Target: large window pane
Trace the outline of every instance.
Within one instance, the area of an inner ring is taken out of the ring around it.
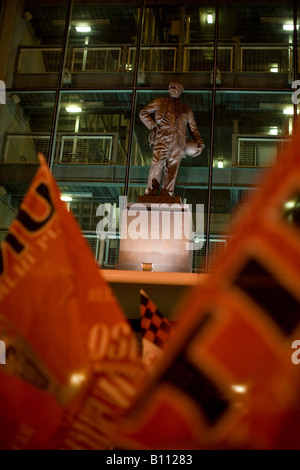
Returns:
[[[134,70],[134,63],[132,59],[132,55],[136,48],[138,26],[140,18],[140,2],[120,1],[117,5],[111,4],[102,4],[98,2],[75,0],[73,6],[68,46],[68,54],[65,71],[66,79],[64,85],[76,87],[88,86],[98,86],[101,81],[101,88],[116,86],[129,86],[133,84]]]
[[[38,164],[37,152],[42,152],[47,158],[50,144],[50,137],[55,99],[55,92],[40,92],[29,92],[7,93],[7,103],[2,107],[0,117],[0,142],[2,151],[1,154],[1,164],[8,165],[17,164],[21,165]]]
[[[98,264],[105,268],[113,268],[118,261],[119,231],[118,219],[114,230],[109,230],[102,241],[96,233],[97,224],[101,219],[97,212],[97,207],[101,204],[107,204],[114,212],[117,219],[119,212],[119,197],[124,194],[125,175],[129,130],[131,115],[132,92],[118,91],[104,91],[100,92],[88,91],[64,91],[61,95],[53,169],[53,174],[58,182],[63,196],[68,197],[68,203],[96,257]]]
[[[19,92],[17,93],[7,93],[7,100],[6,105],[1,105],[0,122],[0,146],[1,150],[0,169],[0,228],[3,236],[12,221],[16,216],[21,202],[38,167],[38,151],[48,157],[50,142],[50,134],[52,123],[55,98],[55,93],[45,92]]]
[[[109,168],[117,165],[125,167],[127,159],[128,131],[130,125],[132,98],[132,93],[123,91],[114,92],[74,91],[62,91],[57,131],[57,145],[54,163],[69,165],[97,165],[99,171],[109,170],[106,176],[108,181],[116,176]]]
[[[15,18],[14,31],[10,45],[11,51],[10,63],[14,65],[14,77],[13,86],[23,88],[48,87],[56,86],[61,63],[62,49],[62,42],[66,23],[67,1],[51,1],[42,3],[32,0],[28,0],[24,2],[11,2],[12,4],[16,6],[13,17]],[[5,7],[7,11],[12,9],[12,5],[7,1]],[[7,44],[3,45],[3,47],[7,47]]]
[[[187,156],[181,161],[175,187],[174,196],[179,196],[183,204],[190,204],[192,208],[193,220],[196,221],[196,215],[197,205],[204,204],[205,221],[202,233],[197,234],[195,243],[201,243],[201,247],[205,242],[206,220],[208,193],[208,165],[210,149],[211,102],[212,97],[211,92],[205,91],[201,91],[197,92],[188,90],[184,90],[180,100],[191,107],[198,129],[205,144],[205,148],[199,157],[193,157]],[[153,154],[152,150],[149,145],[149,131],[139,118],[140,111],[148,104],[157,98],[164,98],[169,96],[168,91],[144,90],[137,93],[136,115],[133,138],[128,197],[128,202],[137,202],[139,197],[144,195],[147,184],[148,176]],[[196,244],[193,256],[193,270],[196,271],[204,270],[205,264],[205,246],[198,251]],[[190,134],[187,139],[191,139]]]
[[[223,233],[229,235],[238,219],[238,208],[243,201],[246,191],[256,189],[259,183],[261,172],[276,164],[277,157],[291,137],[293,129],[293,104],[291,100],[292,93],[250,92],[234,92],[218,91],[216,95],[216,111],[214,137],[213,179],[210,232],[212,236],[218,236]]]
[[[187,75],[190,86],[211,86],[211,72],[213,68],[215,17],[215,2],[199,1],[189,1],[179,4],[165,0],[146,2],[145,6],[139,65],[139,85],[167,85],[174,74],[183,81]]]
[[[204,91],[194,92],[185,89],[180,99],[192,109],[197,126],[205,145],[205,147],[200,156],[194,158],[187,156],[181,162],[176,182],[175,194],[184,197],[184,192],[190,188],[198,188],[203,187],[207,188],[208,182],[208,165],[210,148],[211,102],[211,92]],[[134,130],[131,160],[131,168],[129,185],[131,189],[129,193],[129,198],[134,202],[138,196],[144,194],[148,177],[149,170],[153,155],[152,150],[149,145],[149,131],[139,118],[139,113],[144,107],[155,99],[161,97],[168,97],[168,91],[145,91],[138,91],[137,97],[136,116]],[[187,201],[188,203],[193,201]]]
[[[284,2],[271,0],[258,2],[253,0],[245,2],[234,0],[220,0],[218,47],[218,85],[234,87],[243,87],[288,88],[293,80],[293,1]]]

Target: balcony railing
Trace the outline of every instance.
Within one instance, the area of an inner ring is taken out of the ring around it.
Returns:
[[[35,47],[28,46],[24,47],[20,47],[19,50],[17,68],[17,74],[30,74],[37,73],[41,74],[54,73],[58,73],[60,64],[62,49],[58,47]]]
[[[221,73],[237,72],[248,73],[290,72],[292,68],[292,46],[270,45],[257,44],[253,45],[225,45],[219,44],[217,52],[217,66]],[[209,72],[213,69],[214,46],[192,45],[177,46],[171,45],[146,45],[141,47],[139,69],[145,73],[153,72],[162,73],[187,72]],[[95,46],[69,47],[66,68],[70,73],[117,73],[122,72],[129,73],[133,71],[135,65],[136,47],[125,44],[121,46]],[[41,74],[58,73],[61,59],[61,47],[31,47],[27,46],[19,48],[18,62],[16,74]]]
[[[4,155],[3,159],[3,163],[7,164],[14,163],[23,164],[27,164],[38,163],[38,152],[45,154],[43,155],[48,155],[50,142],[50,136],[41,134],[6,134],[5,139]]]
[[[203,47],[195,46],[192,47],[184,47],[183,72],[210,72],[213,70],[214,60],[214,46],[205,46]],[[233,46],[219,46],[217,53],[217,57],[218,69],[222,72],[233,72]]]
[[[288,140],[287,138],[283,138],[267,136],[262,136],[260,137],[256,136],[234,135],[233,138],[236,139],[236,143],[234,144],[237,148],[237,158],[235,163],[240,167],[266,167],[271,166],[276,163],[277,156],[281,151],[283,147]]]
[[[59,149],[56,155],[55,163],[74,164],[104,164],[106,165],[116,163],[117,157],[118,134],[116,132],[112,134],[100,134],[94,135],[82,134],[62,135],[58,134],[58,147]]]
[[[79,48],[74,48],[72,49],[70,69],[71,73],[82,72],[120,72],[121,69],[122,49],[121,47],[83,47]]]
[[[54,163],[67,164],[101,164],[108,165],[117,163],[118,153],[118,133],[102,134],[68,134],[68,135],[57,133],[57,148]],[[42,134],[6,134],[5,138],[5,142],[3,163],[7,164],[14,163],[23,164],[38,163],[38,159],[37,154],[40,152],[48,156],[50,140],[50,136]]]
[[[139,65],[139,69],[146,73],[149,72],[164,72],[175,73],[176,69],[177,59],[177,47],[168,47],[162,46],[150,47],[142,46],[141,48]],[[131,72],[134,68],[136,52],[136,48],[130,46],[129,50],[128,59],[126,70]]]
[[[271,73],[289,72],[292,67],[292,47],[288,46],[254,46],[242,46],[240,49],[240,72],[251,72],[260,73],[273,72]]]

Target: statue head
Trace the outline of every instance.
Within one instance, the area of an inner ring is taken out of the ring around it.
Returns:
[[[184,89],[183,85],[179,82],[177,81],[173,81],[169,83],[169,93],[171,97],[173,97],[177,98],[180,96]]]

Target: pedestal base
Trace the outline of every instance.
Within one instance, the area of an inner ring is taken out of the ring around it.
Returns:
[[[193,252],[190,245],[192,229],[192,215],[188,205],[178,204],[178,197],[174,204],[174,197],[144,196],[139,199],[138,203],[127,205],[127,211],[123,211],[121,226],[121,235],[119,257],[119,262],[116,267],[118,269],[143,271],[178,272],[192,272],[192,268]]]

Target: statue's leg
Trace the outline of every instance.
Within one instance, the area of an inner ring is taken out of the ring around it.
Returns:
[[[177,175],[182,157],[183,157],[184,153],[179,147],[175,147],[172,151],[166,162],[164,173],[164,177],[162,185],[161,195],[166,195],[173,196]]]
[[[163,167],[167,157],[167,149],[160,147],[158,148],[154,148],[152,161],[149,172],[147,185],[145,192],[146,195],[155,195],[160,185]]]

